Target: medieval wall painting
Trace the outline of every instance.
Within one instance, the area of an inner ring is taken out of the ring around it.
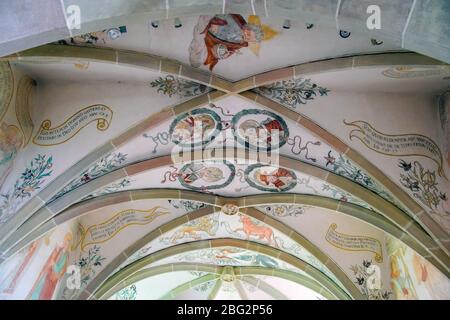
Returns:
[[[306,104],[315,99],[323,96],[327,96],[330,90],[317,84],[312,82],[311,79],[297,78],[295,79],[278,81],[268,85],[255,88],[254,91],[267,97],[281,104],[294,109]]]
[[[410,248],[397,239],[388,236],[386,240],[391,272],[391,288],[395,298],[401,300],[410,300],[423,299],[428,300],[443,299],[447,300],[450,299],[450,280],[443,274],[427,261]]]
[[[0,225],[6,222],[18,209],[24,203],[31,198],[36,191],[42,188],[43,184],[51,175],[53,171],[53,157],[45,155],[38,154],[29,162],[28,166],[24,169],[19,177],[15,182],[12,189],[2,192],[2,198],[0,204]]]
[[[239,111],[232,119],[232,127],[235,137],[239,143],[249,149],[266,151],[267,150],[278,149],[284,145],[285,145],[289,137],[289,130],[285,121],[281,117],[274,113],[266,110],[252,109]]]
[[[383,262],[383,258],[382,245],[380,240],[369,237],[357,235],[351,235],[342,233],[337,231],[338,226],[335,222],[329,226],[325,238],[327,242],[334,246],[343,250],[352,251],[368,251],[374,253],[374,260],[379,263]]]
[[[92,105],[78,111],[61,124],[52,128],[52,122],[48,120],[43,121],[38,132],[36,134],[33,139],[33,143],[42,146],[50,146],[63,143],[71,139],[84,127],[92,122],[96,122],[98,131],[102,131],[107,130],[112,119],[113,111],[108,107],[104,105]]]
[[[350,131],[349,136],[350,141],[354,138],[360,141],[368,148],[382,155],[386,155],[392,157],[396,157],[398,172],[396,179],[399,185],[403,187],[418,203],[422,205],[439,224],[446,230],[450,230],[450,205],[446,191],[449,187],[446,171],[449,169],[444,160],[440,149],[436,142],[430,138],[423,135],[415,134],[402,134],[394,135],[388,134],[378,131],[371,125],[364,121],[347,122],[344,120],[345,125],[355,128]]]
[[[344,120],[345,125],[350,126],[352,129],[349,134],[349,139],[358,139],[370,149],[381,154],[395,157],[408,156],[421,156],[430,159],[436,163],[438,175],[445,177],[443,162],[443,157],[439,146],[431,139],[423,135],[415,134],[400,134],[394,135],[381,132],[375,129],[373,126],[366,122],[361,120],[351,122],[347,122]]]
[[[95,244],[100,244],[108,241],[117,235],[121,231],[132,225],[147,225],[162,215],[170,214],[166,207],[155,206],[145,210],[131,209],[123,210],[114,214],[111,218],[106,221],[87,227],[81,242],[81,250],[84,251],[87,246],[91,246]]]
[[[289,253],[301,259],[326,274],[331,279],[337,283],[339,282],[326,266],[321,263],[318,259],[299,244],[274,228],[256,219],[240,213],[231,214],[217,213],[201,217],[184,224],[162,235],[145,246],[138,251],[126,261],[123,266],[154,252],[177,244],[208,239],[221,238],[231,238],[247,240],[260,243],[274,247]]]
[[[76,229],[73,228],[74,224],[65,224],[49,234],[35,241],[18,253],[10,258],[5,264],[1,266],[0,278],[1,286],[0,296],[5,299],[15,299],[48,300],[57,297],[59,292],[65,285],[62,280],[66,277],[67,267],[73,263],[76,256],[77,246],[74,246],[74,241],[77,237],[76,233]]]
[[[241,54],[241,50],[247,49],[251,51],[255,56],[259,56],[260,49],[263,41],[269,40],[276,36],[279,32],[266,25],[262,24],[260,18],[254,15],[250,16],[246,19],[238,14],[224,14],[213,16],[200,16],[200,17],[194,29],[194,36],[189,48],[189,60],[191,65],[195,67],[205,66],[212,71],[217,64],[222,60],[228,59],[233,56],[237,56]]]
[[[6,297],[9,295],[13,295],[19,282],[20,282],[23,276],[24,272],[26,272],[28,266],[33,259],[40,244],[41,240],[36,240],[30,244],[27,248],[19,252],[13,259],[2,266],[1,270],[2,275],[0,277],[0,297]]]
[[[150,86],[155,89],[157,93],[169,96],[169,97],[176,96],[180,99],[192,98],[199,95],[204,94],[211,91],[212,89],[206,85],[200,84],[196,82],[186,80],[176,77],[172,75],[166,75],[168,76],[158,78],[150,82]]]

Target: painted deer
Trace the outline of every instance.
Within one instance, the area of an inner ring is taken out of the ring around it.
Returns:
[[[240,221],[243,225],[242,228],[238,228],[234,230],[235,232],[239,231],[243,231],[246,235],[246,239],[249,240],[250,236],[257,236],[260,240],[264,240],[268,242],[269,246],[273,244],[277,245],[275,240],[274,239],[274,235],[272,230],[270,227],[262,226],[256,224],[252,221],[250,217],[243,215],[240,216]]]

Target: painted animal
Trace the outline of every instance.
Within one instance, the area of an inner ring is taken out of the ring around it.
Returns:
[[[276,243],[272,229],[270,227],[258,225],[254,223],[250,217],[241,214],[240,219],[242,223],[242,228],[235,229],[235,232],[239,231],[243,231],[246,235],[246,239],[249,240],[250,236],[255,236],[262,240],[267,241],[269,245],[276,244]]]
[[[171,243],[175,243],[179,240],[185,238],[192,238],[196,240],[200,240],[201,238],[200,232],[205,232],[210,236],[214,236],[217,222],[209,217],[203,217],[187,225],[182,226],[177,232],[175,232],[171,238]]]

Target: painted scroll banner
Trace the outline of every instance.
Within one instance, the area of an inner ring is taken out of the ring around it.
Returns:
[[[357,128],[349,132],[349,139],[357,138],[369,148],[378,153],[391,156],[422,156],[432,160],[438,165],[438,172],[440,176],[445,177],[445,174],[443,168],[443,160],[441,151],[437,144],[431,139],[425,136],[417,134],[409,134],[389,135],[376,130],[368,123],[362,120],[350,122],[343,121],[346,126],[353,126]]]
[[[337,232],[337,224],[333,223],[330,226],[326,234],[325,238],[327,242],[338,248],[349,251],[367,251],[371,252],[375,254],[374,260],[379,263],[383,262],[382,249],[381,242],[376,239],[364,236],[354,235],[350,235]]]
[[[57,127],[51,128],[51,121],[47,120],[43,121],[37,134],[33,139],[33,143],[43,146],[51,146],[63,143],[74,137],[78,132],[93,121],[97,121],[97,129],[101,131],[107,130],[112,120],[113,112],[109,107],[99,104],[94,105],[82,109],[73,115],[63,123]]]
[[[146,225],[150,223],[160,216],[167,214],[169,214],[169,212],[165,207],[156,206],[147,210],[128,209],[119,212],[109,219],[99,224],[93,225],[87,228],[81,243],[81,249],[84,251],[85,246],[96,244],[103,243],[111,239],[115,236],[122,230],[127,227],[133,225]]]

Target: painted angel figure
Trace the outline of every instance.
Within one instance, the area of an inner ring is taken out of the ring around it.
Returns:
[[[216,64],[221,60],[227,59],[234,54],[241,54],[240,49],[248,47],[255,55],[259,56],[260,45],[263,40],[270,40],[279,33],[266,25],[261,24],[260,17],[253,15],[249,16],[247,22],[240,14],[220,14],[213,17],[209,16],[200,16],[199,20],[194,30],[194,36],[189,49],[190,53],[190,62],[193,67],[200,67],[202,64],[208,67],[212,71]]]

